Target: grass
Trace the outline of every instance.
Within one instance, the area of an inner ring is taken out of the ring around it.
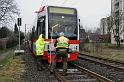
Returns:
[[[0,61],[0,69],[6,65],[9,65],[7,64],[11,63],[13,54],[12,50],[9,54],[11,55],[7,55],[7,56],[4,60]]]
[[[14,60],[12,54],[13,56],[13,53],[9,53],[11,54],[7,57],[6,58],[4,61],[0,62],[1,65],[3,65],[0,69],[0,82],[20,82],[21,80],[21,75],[23,75],[24,69],[24,65],[22,64],[21,63],[22,60],[21,60],[20,56],[15,58]]]
[[[97,46],[94,44],[86,44],[82,50],[82,53],[86,53],[85,54],[94,56],[103,58],[112,60],[122,62],[124,63],[124,47],[117,48],[115,44],[115,47],[114,45],[106,46],[102,44],[101,46],[101,44],[98,46]]]

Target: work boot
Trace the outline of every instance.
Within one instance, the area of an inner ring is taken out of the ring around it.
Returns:
[[[37,70],[39,71],[43,71],[44,70],[41,64],[41,62],[38,62],[37,65]]]
[[[50,74],[53,74],[53,68],[54,67],[50,66]]]
[[[53,71],[50,70],[50,75],[53,74]]]
[[[67,69],[63,69],[62,75],[65,76],[67,75]]]
[[[44,70],[42,66],[37,66],[37,70],[39,71],[43,71]]]
[[[50,74],[53,74],[54,70],[56,67],[56,60],[53,60],[50,66]]]
[[[63,76],[67,76],[67,73],[65,72],[62,73]]]
[[[63,75],[66,75],[67,69],[67,62],[63,62]]]
[[[43,70],[39,67],[37,67],[37,71],[41,71]]]
[[[50,68],[50,74],[53,74],[54,67],[51,65]]]

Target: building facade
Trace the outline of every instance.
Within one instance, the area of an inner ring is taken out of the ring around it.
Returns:
[[[116,43],[115,38],[115,36],[119,36],[121,43],[122,44],[124,44],[124,0],[111,0],[111,18],[113,19],[110,19],[115,21],[112,21],[112,27],[113,27],[111,31],[111,43],[115,44]]]
[[[100,23],[101,35],[103,35],[107,34],[108,25],[107,24],[107,18],[102,18],[100,21]]]
[[[111,23],[110,18],[112,17],[109,16],[105,18],[102,18],[100,21],[100,27],[101,33],[99,34],[103,35],[110,34],[111,36]]]

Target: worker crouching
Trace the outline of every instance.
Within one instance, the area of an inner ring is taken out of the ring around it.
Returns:
[[[56,66],[56,61],[57,63],[58,59],[62,58],[63,66],[63,73],[61,74],[66,75],[67,69],[68,55],[68,51],[69,43],[68,45],[69,39],[65,37],[63,31],[62,33],[61,31],[60,36],[57,40],[56,47],[56,58],[52,61],[51,72],[51,74],[54,70]]]

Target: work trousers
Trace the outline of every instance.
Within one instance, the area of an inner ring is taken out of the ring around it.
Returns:
[[[38,55],[40,56],[36,56],[37,69],[39,71],[43,70],[43,66],[42,55]]]
[[[55,69],[57,61],[61,58],[63,63],[63,73],[64,75],[67,71],[67,66],[68,56],[67,49],[57,49],[56,52],[56,57],[52,62],[51,71],[52,73],[54,69]]]

